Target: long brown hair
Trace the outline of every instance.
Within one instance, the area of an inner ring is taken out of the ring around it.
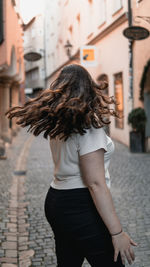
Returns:
[[[116,112],[108,107],[108,104],[115,104],[115,101],[113,97],[106,97],[102,91],[108,87],[107,83],[103,82],[100,84],[96,84],[86,69],[81,66],[76,64],[68,65],[63,68],[55,81],[51,84],[50,88],[45,90],[37,97],[28,101],[22,106],[13,107],[6,112],[6,115],[11,119],[15,117],[19,118],[17,122],[21,127],[29,126],[28,131],[32,132],[36,137],[42,132],[44,132],[44,138],[47,138],[48,134],[52,139],[59,135],[60,140],[62,138],[65,140],[74,133],[78,133],[82,135],[92,126],[98,128],[110,123],[108,119],[109,115],[117,116]]]

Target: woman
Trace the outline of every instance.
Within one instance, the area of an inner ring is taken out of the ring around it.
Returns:
[[[54,178],[46,197],[45,204],[45,212],[47,219],[53,230],[55,239],[57,261],[58,267],[77,267],[81,266],[85,257],[92,267],[123,267],[125,263],[125,257],[131,265],[134,260],[134,253],[131,246],[136,246],[136,244],[123,230],[120,222],[117,216],[109,189],[110,181],[108,169],[110,158],[113,152],[114,148],[113,142],[105,133],[103,126],[109,123],[106,119],[109,115],[117,116],[116,112],[109,108],[107,104],[115,104],[114,99],[103,95],[102,90],[108,86],[105,82],[98,85],[93,81],[90,75],[83,67],[73,64],[63,68],[58,77],[52,84],[50,88],[44,91],[37,97],[28,101],[23,107],[13,107],[6,113],[9,118],[18,117],[19,119],[17,123],[23,127],[30,126],[28,130],[37,136],[44,131],[44,137],[50,136],[50,143],[52,155],[54,163]]]

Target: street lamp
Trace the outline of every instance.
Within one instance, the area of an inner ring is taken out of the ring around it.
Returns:
[[[132,110],[133,108],[133,40],[130,40],[129,38],[129,80],[130,96],[129,96],[132,100]],[[131,0],[128,0],[128,26],[131,27],[132,25],[132,15]]]
[[[68,56],[69,60],[78,60],[81,58],[77,56],[72,56],[72,50],[73,46],[68,39],[66,43],[64,46],[64,47],[66,51],[66,55]],[[88,60],[88,56],[90,55],[86,54],[83,56],[83,60]]]
[[[66,43],[64,46],[65,50],[66,50],[66,54],[70,60],[74,59],[71,55],[71,53],[73,46],[68,39]]]

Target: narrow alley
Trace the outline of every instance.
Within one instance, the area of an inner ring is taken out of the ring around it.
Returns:
[[[52,178],[52,172],[53,166],[49,146],[49,142],[41,136],[37,138],[27,135],[26,130],[21,130],[18,136],[14,138],[13,144],[7,148],[8,158],[0,161],[0,187],[1,192],[0,196],[1,200],[0,211],[1,215],[0,228],[1,245],[0,254],[0,262],[2,267],[22,266],[27,266],[56,267],[56,261],[53,234],[46,220],[44,213],[44,200]],[[124,228],[139,245],[135,250],[136,260],[132,267],[149,267],[150,257],[150,200],[149,189],[150,181],[149,177],[150,169],[150,154],[134,154],[129,152],[127,147],[119,143],[115,142],[115,153],[111,163],[110,170],[112,181],[112,185],[111,189],[116,208]],[[83,266],[90,266],[86,261]]]

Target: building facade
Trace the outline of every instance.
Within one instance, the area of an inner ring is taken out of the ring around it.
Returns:
[[[23,102],[24,100],[24,69],[23,46],[23,42],[22,35],[23,33],[21,25],[21,20],[18,11],[18,7],[16,2],[12,0],[13,1],[7,0],[0,0],[0,46],[0,156],[3,156],[5,152],[5,142],[11,142],[12,136],[16,134],[18,128],[15,123],[15,120],[11,121],[5,116],[5,112],[11,107]]]
[[[31,19],[28,23],[23,25],[24,33],[24,42],[25,64],[25,77],[26,75],[25,84],[25,93],[30,96],[34,96],[36,95],[38,91],[45,89],[45,78],[46,74],[45,55],[45,48],[44,41],[45,43],[44,26],[44,17],[43,13],[41,13]]]
[[[146,114],[147,119],[145,132],[146,136],[147,146],[147,151],[150,151],[150,37],[146,39],[141,41],[135,41],[133,45],[133,65],[134,77],[133,81],[134,95],[134,105],[135,107],[139,106],[144,107]],[[150,30],[150,1],[146,0],[141,0],[143,1],[139,1],[138,6],[134,1],[133,12],[133,23],[137,25],[146,28],[149,32]]]
[[[46,55],[47,83],[47,87],[56,76],[61,67],[72,62],[80,63],[79,58],[73,61],[66,56],[65,46],[68,40],[72,45],[72,55],[78,58],[79,54],[79,49],[84,45],[92,45],[96,46],[97,52],[97,65],[93,67],[87,67],[94,79],[98,82],[103,79],[107,80],[109,85],[108,95],[110,96],[114,95],[120,104],[117,106],[117,110],[123,119],[111,118],[110,133],[112,137],[129,146],[129,134],[130,128],[128,124],[128,115],[133,107],[144,106],[144,104],[140,99],[140,81],[142,77],[143,69],[148,63],[149,57],[149,38],[142,41],[135,41],[133,45],[133,90],[134,88],[133,100],[130,96],[129,60],[129,40],[123,36],[123,30],[128,27],[128,1],[122,0],[85,0],[79,1],[63,0],[49,1],[47,0],[45,13],[46,19],[45,28],[46,26]],[[137,14],[143,14],[150,9],[150,4],[149,0],[145,0],[141,1],[131,0],[133,16],[133,24],[136,25],[136,18]],[[148,29],[149,24],[142,20],[139,22]],[[51,15],[49,15],[49,11],[51,8]],[[142,65],[138,62],[142,61]],[[145,55],[143,58],[143,52]],[[148,79],[145,85],[148,83]]]

